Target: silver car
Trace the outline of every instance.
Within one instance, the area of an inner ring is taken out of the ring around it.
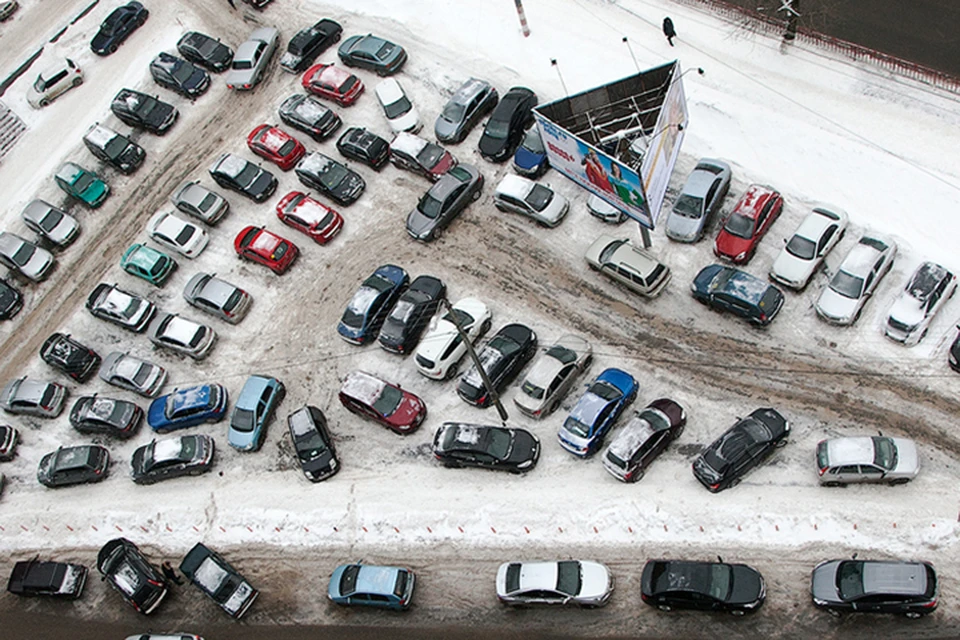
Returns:
[[[605,565],[592,561],[565,560],[545,562],[507,562],[499,567],[496,578],[497,595],[501,603],[511,606],[520,606],[536,604],[551,605],[562,605],[573,604],[590,608],[606,605],[614,589],[614,578]]]
[[[253,31],[246,42],[242,43],[237,49],[234,56],[231,68],[227,73],[225,79],[228,88],[238,90],[250,90],[260,81],[273,54],[277,48],[279,39],[279,33],[277,29],[272,27],[262,27]]]
[[[603,234],[585,252],[584,257],[589,266],[630,289],[646,297],[654,297],[660,294],[670,280],[672,274],[670,268],[661,263],[648,252],[631,244],[628,239],[620,239]]]
[[[538,420],[555,410],[572,386],[577,377],[588,368],[592,359],[592,347],[584,338],[570,334],[562,336],[536,360],[521,384],[514,398],[514,402],[523,413]]]
[[[848,223],[848,215],[842,210],[832,206],[817,206],[806,216],[790,239],[785,241],[785,246],[774,262],[769,272],[770,279],[796,290],[805,288],[813,274],[833,247],[838,243],[845,233]]]
[[[0,406],[9,413],[32,415],[42,417],[53,418],[59,416],[63,409],[67,391],[66,387],[54,382],[29,379],[25,376],[7,384],[0,393]]]
[[[926,335],[927,330],[935,315],[954,294],[957,287],[956,276],[941,265],[931,262],[924,262],[914,273],[897,299],[891,307],[885,326],[885,336],[910,347],[916,344]]]
[[[496,106],[499,98],[497,90],[486,81],[474,78],[470,78],[462,85],[458,89],[445,105],[435,124],[435,135],[440,142],[455,143],[462,141],[474,126],[488,113]]]
[[[229,203],[220,195],[199,184],[199,181],[195,180],[183,184],[171,197],[171,201],[177,209],[210,225],[214,225],[222,219],[229,210]]]
[[[29,203],[22,212],[23,221],[29,228],[58,247],[64,247],[72,243],[79,234],[80,226],[77,220],[65,212],[42,200],[37,199]]]
[[[665,224],[665,232],[668,238],[682,242],[696,242],[701,238],[711,216],[720,209],[723,200],[729,189],[732,174],[730,166],[721,160],[706,158],[700,160],[688,178],[667,217]]]
[[[0,232],[0,262],[9,268],[17,271],[30,280],[37,282],[44,280],[49,274],[55,263],[54,257],[50,252],[23,238],[18,235],[8,232]]]
[[[518,175],[508,174],[501,181],[496,188],[493,198],[495,206],[502,211],[510,211],[524,215],[547,227],[555,227],[562,221],[569,209],[569,203],[565,197],[557,193],[549,187]]]
[[[107,355],[103,360],[98,376],[107,383],[133,392],[148,398],[156,397],[167,380],[167,372],[163,367],[136,357],[126,353],[115,351]]]
[[[878,234],[868,233],[863,236],[847,255],[816,302],[815,308],[818,316],[830,323],[840,325],[849,325],[854,323],[860,315],[864,306],[882,278],[891,268],[897,253],[897,244],[890,239]]]
[[[219,318],[231,324],[237,324],[245,317],[252,303],[252,297],[244,290],[211,274],[201,272],[193,276],[184,287],[183,295],[187,302],[200,310]]]
[[[920,469],[919,457],[915,443],[909,439],[878,436],[871,437],[845,437],[823,440],[817,444],[816,458],[820,484],[827,486],[838,486],[851,483],[872,482],[882,482],[890,484],[903,484],[916,477]]]
[[[212,328],[177,315],[168,313],[155,319],[149,331],[149,338],[154,344],[189,356],[194,359],[199,360],[205,358],[209,353],[217,339],[217,334]]]

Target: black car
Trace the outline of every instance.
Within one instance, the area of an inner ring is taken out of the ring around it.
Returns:
[[[234,54],[233,50],[221,43],[219,39],[215,39],[203,33],[191,31],[184,34],[177,44],[177,50],[186,60],[212,71],[218,73],[230,68]]]
[[[101,358],[95,351],[73,339],[68,334],[52,333],[41,347],[40,354],[43,361],[71,377],[79,382],[86,382],[97,370],[101,362]]]
[[[644,567],[641,580],[641,599],[647,604],[665,611],[676,609],[687,609],[728,612],[735,615],[742,615],[755,612],[763,604],[765,597],[765,583],[760,573],[747,565],[726,563],[671,560],[650,560]]]
[[[778,412],[771,408],[762,408],[754,411],[746,418],[739,419],[737,423],[704,450],[693,463],[693,471],[696,478],[710,491],[716,492],[737,485],[746,473],[765,459],[776,449],[785,445],[790,431],[789,422]]]
[[[94,156],[124,174],[129,175],[142,165],[145,158],[145,152],[142,147],[125,136],[107,127],[96,123],[83,137],[84,144]]]
[[[276,178],[273,174],[259,166],[237,155],[229,153],[223,153],[209,169],[210,175],[219,185],[237,192],[250,198],[256,202],[262,202],[271,196],[275,191],[278,183]]]
[[[313,406],[307,405],[288,415],[287,420],[292,442],[305,477],[312,482],[318,482],[330,478],[339,471],[340,465],[327,425],[326,419],[321,410]]]
[[[333,44],[340,40],[342,33],[342,28],[340,24],[332,20],[325,18],[310,27],[303,29],[294,35],[289,42],[286,53],[281,57],[279,64],[286,71],[293,73],[299,73],[305,71],[312,63],[315,58]]]
[[[27,561],[21,561],[16,563],[10,576],[7,588],[9,592],[19,596],[46,596],[64,599],[75,599],[81,596],[85,584],[88,572],[87,568],[83,565],[34,559]]]
[[[909,618],[919,618],[934,611],[938,604],[938,578],[934,568],[929,562],[916,562],[861,560],[834,560],[821,563],[813,570],[811,578],[811,594],[814,605],[835,615],[845,612],[861,612],[902,614]]]
[[[241,618],[259,595],[259,591],[255,589],[221,556],[201,543],[197,543],[188,553],[180,564],[180,571],[195,585],[222,608],[227,613],[236,619]]]
[[[766,326],[775,318],[783,304],[784,297],[780,289],[750,274],[728,266],[714,264],[703,268],[694,279],[691,286],[691,291],[694,298],[707,306],[719,311],[728,311],[756,325]]]
[[[537,95],[529,89],[522,87],[513,87],[503,97],[493,111],[485,126],[478,145],[481,154],[487,161],[502,162],[512,156],[520,143],[526,129],[533,121],[532,109],[538,104]]]
[[[378,171],[390,160],[389,143],[379,136],[361,127],[351,127],[342,134],[337,143],[337,149],[344,156],[362,163]]]
[[[144,415],[144,410],[132,402],[94,396],[81,396],[75,402],[70,414],[70,423],[74,428],[83,433],[111,435],[122,438],[129,438],[136,433],[143,421]]]
[[[8,461],[13,459],[17,453],[17,446],[19,442],[19,432],[14,427],[7,425],[0,425],[0,461]]]
[[[537,346],[537,337],[534,331],[522,324],[508,324],[500,329],[484,346],[477,356],[488,377],[498,393],[512,381],[524,366],[535,354]],[[491,397],[475,365],[473,365],[458,379],[457,392],[465,402],[483,408],[491,404]]]
[[[602,462],[605,469],[616,478],[625,482],[635,482],[642,478],[645,470],[655,458],[683,433],[686,421],[685,411],[679,404],[667,397],[652,401],[644,410],[638,412],[620,429],[616,437],[604,451]]]
[[[345,206],[349,205],[356,201],[365,189],[365,182],[361,176],[344,165],[319,152],[310,152],[295,166],[295,172],[302,183],[311,188],[318,190],[338,203]]]
[[[72,447],[60,447],[55,451],[43,456],[39,464],[37,477],[40,483],[50,488],[86,483],[93,483],[101,481],[106,477],[109,464],[109,453],[107,449],[99,445],[81,445]]]
[[[395,303],[380,329],[378,340],[381,347],[390,352],[404,354],[409,353],[414,347],[433,316],[446,292],[446,286],[440,279],[427,275],[422,275],[417,277]]]
[[[138,484],[152,484],[159,481],[177,477],[199,475],[211,470],[215,453],[215,445],[212,437],[201,434],[192,434],[160,441],[154,440],[147,444],[137,448],[134,452],[131,461],[133,481]]]
[[[152,76],[157,83],[186,97],[192,99],[202,95],[208,88],[210,84],[210,77],[207,72],[188,61],[162,51],[150,63],[150,71]]]
[[[135,90],[125,88],[118,92],[111,104],[111,111],[122,121],[130,126],[142,128],[152,133],[159,134],[165,133],[173,124],[178,119],[179,113],[175,107],[158,99]]]
[[[119,7],[110,13],[101,24],[98,32],[91,41],[91,48],[94,53],[103,56],[114,53],[121,44],[138,28],[144,24],[149,15],[149,11],[139,2],[133,1]]]
[[[145,614],[152,613],[168,593],[168,583],[163,574],[151,564],[134,543],[125,538],[116,538],[106,543],[98,553],[97,567],[100,572],[123,597],[139,612]]]
[[[540,453],[540,442],[533,434],[523,429],[519,429],[452,422],[446,422],[436,432],[433,443],[434,456],[447,467],[477,467],[521,473],[529,471],[535,467]]]
[[[5,280],[0,277],[0,320],[7,320],[13,318],[19,312],[22,307],[22,294]]]
[[[407,59],[407,53],[403,47],[372,34],[351,36],[338,47],[338,56],[346,66],[363,68],[374,72],[381,76],[390,75],[400,71]]]
[[[960,373],[960,332],[957,336],[950,347],[948,355],[948,365],[956,372]],[[1,301],[3,296],[2,287],[0,287],[0,299]],[[0,283],[6,284],[1,279]]]
[[[280,106],[278,111],[282,122],[294,128],[309,134],[315,141],[322,141],[339,128],[343,124],[340,116],[311,96],[296,94],[286,99]]]

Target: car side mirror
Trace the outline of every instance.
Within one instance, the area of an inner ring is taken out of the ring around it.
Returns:
[[[787,244],[788,240],[787,238],[783,238],[783,243],[786,244]]]

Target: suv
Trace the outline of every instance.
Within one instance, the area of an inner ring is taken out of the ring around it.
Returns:
[[[255,451],[260,449],[265,438],[267,426],[285,395],[285,386],[274,377],[251,375],[247,380],[235,403],[228,430],[228,440],[230,445],[242,451]]]
[[[124,538],[116,538],[105,544],[100,550],[97,557],[97,568],[104,578],[109,580],[112,585],[137,611],[146,615],[152,613],[168,594],[168,584],[166,578],[154,567],[133,542]]]
[[[671,279],[671,270],[643,249],[633,246],[628,239],[618,239],[608,235],[601,235],[585,252],[584,257],[589,266],[643,296],[652,297],[659,295]]]
[[[448,143],[456,143],[462,141],[476,124],[496,106],[499,98],[497,90],[486,81],[474,78],[470,78],[461,85],[445,105],[435,124],[435,134],[438,141]]]
[[[337,143],[337,148],[342,155],[367,165],[376,170],[382,169],[389,159],[389,144],[381,137],[361,127],[351,127],[343,133]]]
[[[187,578],[225,611],[229,615],[235,619],[241,618],[257,598],[259,594],[240,573],[221,556],[201,543],[197,543],[187,554],[180,564],[180,570]]]
[[[891,307],[885,326],[885,336],[908,346],[916,345],[925,335],[935,315],[940,309],[954,294],[957,287],[956,276],[945,268],[932,262],[923,262],[907,283],[904,290]]]
[[[780,289],[750,274],[731,267],[714,264],[702,269],[692,281],[691,290],[693,297],[707,306],[719,311],[729,311],[757,325],[766,326],[775,318],[783,304],[784,298]]]
[[[9,580],[7,589],[11,593],[21,596],[48,596],[65,599],[75,599],[80,597],[84,587],[88,571],[84,565],[35,560],[21,561],[15,564]]]
[[[919,457],[915,443],[909,439],[878,436],[871,437],[846,437],[827,439],[818,443],[816,457],[820,483],[826,486],[838,486],[852,483],[867,482],[884,482],[894,485],[906,483],[916,477],[920,469]]]
[[[151,96],[135,90],[124,88],[115,95],[110,107],[112,112],[122,121],[130,126],[142,128],[154,134],[162,135],[172,126],[179,116],[178,110],[171,105]]]
[[[40,351],[40,355],[43,361],[64,373],[79,382],[86,382],[98,368],[101,362],[101,358],[95,351],[71,338],[69,334],[54,333],[46,339]]]
[[[125,136],[103,125],[97,123],[87,131],[83,138],[83,142],[94,156],[123,173],[129,175],[142,165],[145,158],[145,150]]]

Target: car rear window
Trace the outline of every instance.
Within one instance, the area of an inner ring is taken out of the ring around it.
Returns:
[[[512,563],[507,567],[506,576],[506,582],[505,587],[506,593],[511,593],[515,592],[519,589],[521,566],[519,563]]]
[[[405,592],[407,585],[408,580],[408,576],[407,572],[402,570],[398,572],[396,583],[394,587],[393,593],[398,597],[402,598]]]
[[[357,579],[360,569],[359,565],[351,565],[346,568],[342,574],[339,585],[340,595],[347,596],[355,592]]]

